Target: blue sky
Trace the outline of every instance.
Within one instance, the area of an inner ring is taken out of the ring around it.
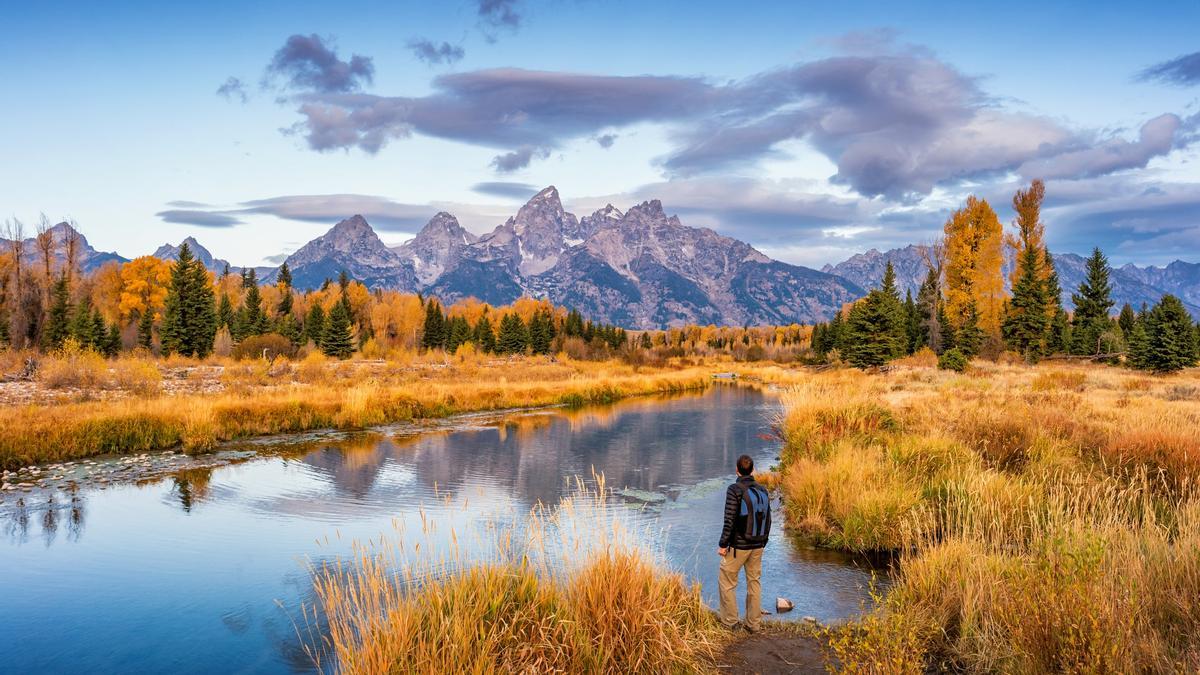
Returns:
[[[1099,243],[1117,263],[1200,259],[1200,60],[1200,3],[1156,3],[1152,12],[1132,4],[1043,2],[945,6],[935,3],[753,3],[466,0],[441,3],[238,4],[114,3],[37,3],[5,9],[7,39],[0,44],[0,75],[7,101],[0,119],[0,218],[74,218],[95,247],[134,256],[190,235],[235,264],[258,264],[298,247],[343,217],[363,212],[388,243],[400,243],[436,211],[449,210],[474,232],[489,231],[538,188],[554,183],[575,213],[657,197],[686,222],[745,239],[780,259],[818,267],[862,250],[931,241],[952,208],[971,192],[988,197],[1007,222],[1011,191],[1035,176],[1048,180],[1047,232],[1052,249],[1082,252]]]

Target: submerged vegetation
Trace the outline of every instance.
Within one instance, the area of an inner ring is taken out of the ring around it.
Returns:
[[[786,441],[780,480],[791,525],[820,546],[856,551],[888,551],[899,555],[897,578],[880,605],[862,620],[830,631],[830,646],[841,667],[850,672],[924,672],[930,668],[980,672],[1185,672],[1200,668],[1200,498],[1195,489],[1200,470],[1200,411],[1195,374],[1171,380],[1152,379],[1111,368],[1044,368],[977,366],[969,376],[927,368],[906,368],[885,378],[844,371],[819,375],[788,392],[780,428]]]

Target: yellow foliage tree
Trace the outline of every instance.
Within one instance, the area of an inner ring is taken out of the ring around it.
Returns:
[[[153,256],[142,256],[123,265],[120,272],[122,283],[119,306],[120,316],[124,321],[147,310],[160,312],[164,306],[171,275],[171,264]]]
[[[1005,295],[1003,277],[1003,229],[997,215],[986,200],[970,196],[963,207],[953,213],[945,224],[945,297],[947,318],[954,328],[960,328],[966,320],[973,303],[977,312],[979,327],[989,334],[998,334]]]

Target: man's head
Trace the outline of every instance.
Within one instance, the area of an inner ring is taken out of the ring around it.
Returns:
[[[753,473],[754,465],[753,459],[748,455],[743,454],[737,459],[736,466],[737,473],[741,476],[749,476]]]

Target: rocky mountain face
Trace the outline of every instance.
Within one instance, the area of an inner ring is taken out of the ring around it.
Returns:
[[[808,322],[826,319],[841,305],[865,293],[859,285],[833,275],[772,260],[749,245],[707,229],[684,226],[676,216],[668,216],[658,200],[644,202],[624,212],[610,205],[581,219],[564,210],[557,190],[552,186],[538,193],[511,218],[478,239],[466,232],[450,214],[438,213],[412,240],[392,249],[385,248],[360,215],[342,222],[286,259],[298,287],[316,287],[343,269],[369,286],[426,292],[449,302],[472,296],[492,304],[506,304],[526,293],[577,309],[589,317],[632,328],[660,327],[688,323],[733,325]]]
[[[1140,267],[1130,264],[1117,268],[1110,267],[1110,281],[1117,311],[1126,301],[1137,310],[1143,303],[1153,306],[1166,292],[1180,297],[1194,317],[1200,317],[1200,264],[1177,261],[1165,267]],[[823,271],[852,280],[868,288],[877,286],[881,283],[886,262],[890,260],[895,268],[899,291],[912,290],[914,297],[925,275],[925,262],[920,247],[912,245],[880,253],[873,249],[865,253],[855,255],[836,265],[825,265]],[[1086,276],[1086,257],[1071,253],[1052,254],[1062,289],[1063,307],[1073,308],[1071,297]],[[1004,271],[1007,286],[1011,266],[1006,264]]]
[[[68,257],[68,242],[74,238],[76,252],[75,256],[79,269],[85,272],[91,272],[110,261],[127,262],[129,260],[114,252],[99,251],[92,247],[85,236],[78,232],[68,222],[61,222],[48,229],[54,240],[53,266],[55,270],[62,269]],[[36,236],[23,239],[23,261],[25,265],[39,267],[43,264],[41,250],[37,247]]]
[[[291,271],[294,285],[299,288],[317,288],[327,279],[336,280],[342,271],[371,288],[392,288],[412,292],[419,288],[412,260],[406,259],[384,245],[371,227],[360,214],[339,222],[323,235],[309,242],[285,260]],[[273,283],[276,272],[272,271],[262,280]]]
[[[202,246],[194,237],[188,236],[177,246],[166,243],[159,247],[152,255],[160,259],[170,261],[177,261],[183,243],[187,243],[194,257],[198,260],[209,270],[219,274],[227,267],[234,269],[226,260],[214,258],[211,252]]]

